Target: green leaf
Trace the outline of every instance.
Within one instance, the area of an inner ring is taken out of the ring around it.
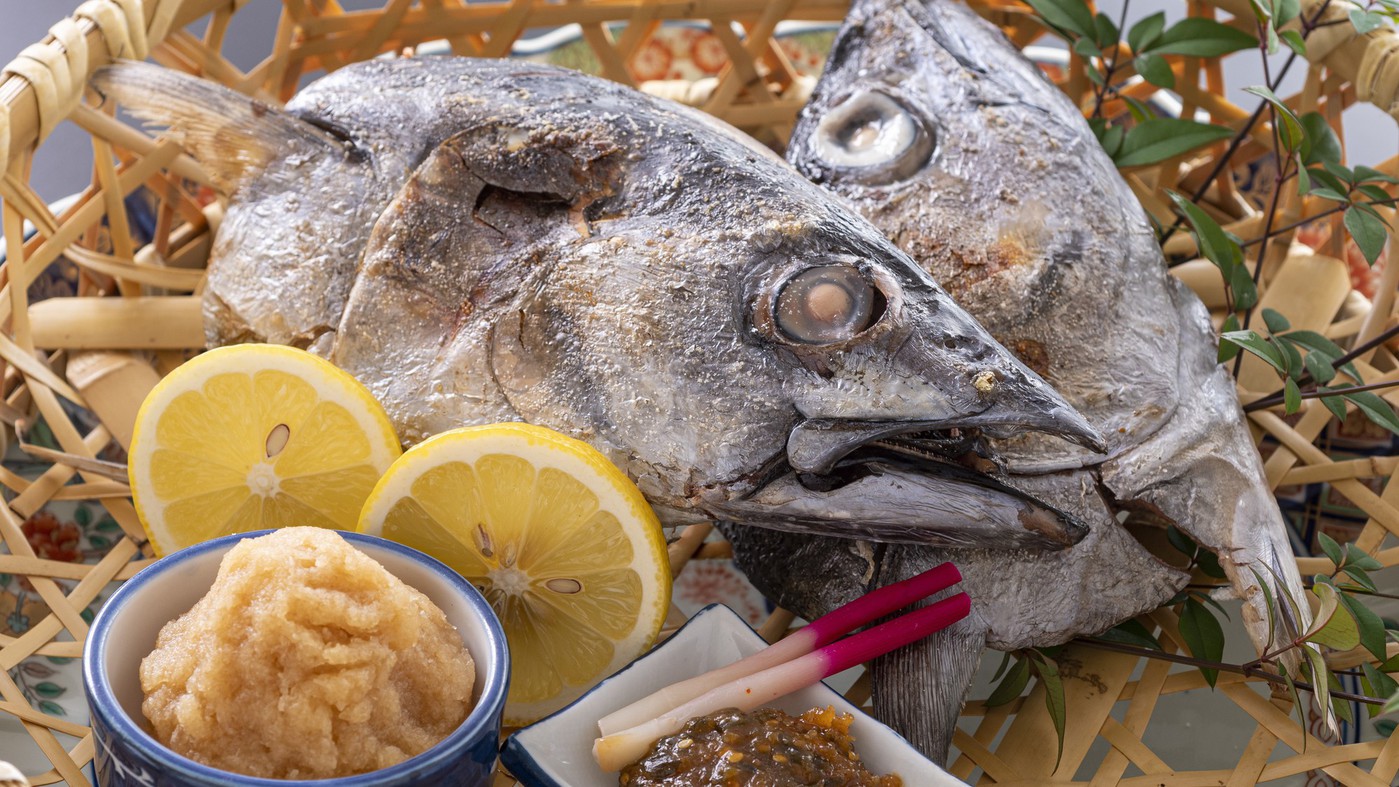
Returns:
[[[1286,362],[1285,365],[1287,373],[1293,380],[1300,378],[1304,367],[1304,363],[1302,357],[1294,344],[1286,341],[1278,341],[1276,343],[1283,355]]]
[[[1382,15],[1366,11],[1365,9],[1352,7],[1349,12],[1348,16],[1357,33],[1362,35],[1377,29],[1384,25],[1384,19]]]
[[[51,716],[66,716],[66,710],[59,704],[50,700],[41,700],[38,705],[40,711]]]
[[[1006,704],[1019,697],[1028,683],[1030,672],[1029,659],[1021,658],[1016,660],[1007,673],[1005,677],[988,698],[986,702],[988,707],[995,707]]]
[[[1132,645],[1159,651],[1164,650],[1159,642],[1145,626],[1135,619],[1131,619],[1097,636],[1098,639]]]
[[[1294,52],[1302,57],[1306,57],[1306,47],[1305,40],[1299,32],[1294,30],[1286,30],[1278,33],[1280,40],[1284,43]]]
[[[1305,370],[1320,384],[1325,384],[1335,378],[1336,374],[1333,364],[1334,359],[1319,351],[1311,351],[1305,358]]]
[[[1272,9],[1273,27],[1280,27],[1299,15],[1301,9],[1300,0],[1271,0]]]
[[[1259,42],[1255,36],[1211,19],[1200,17],[1188,17],[1178,22],[1165,31],[1151,47],[1152,51],[1159,54],[1172,54],[1202,57],[1215,57],[1245,49],[1257,47]]]
[[[1343,567],[1345,560],[1343,550],[1339,543],[1323,532],[1317,531],[1317,540],[1324,553],[1332,562],[1338,568]]]
[[[1316,649],[1308,647],[1300,648],[1310,666],[1312,689],[1317,705],[1325,710],[1327,727],[1334,731],[1336,727],[1334,715],[1331,707],[1329,686],[1330,684],[1329,671],[1326,667],[1324,659]]]
[[[1399,684],[1386,674],[1378,670],[1367,662],[1361,664],[1364,674],[1362,681],[1362,689],[1369,696],[1382,698],[1392,696],[1399,691]],[[1371,719],[1380,713],[1380,706],[1366,704]]]
[[[1396,693],[1389,698],[1379,711],[1380,714],[1387,714],[1399,709],[1399,693]]]
[[[1166,60],[1159,55],[1148,52],[1135,56],[1134,61],[1134,66],[1138,73],[1149,83],[1167,89],[1174,89],[1175,85],[1174,74]]]
[[[1165,12],[1157,12],[1138,21],[1130,29],[1127,36],[1128,43],[1132,51],[1139,54],[1148,50],[1157,41],[1165,27]]]
[[[1342,195],[1339,200],[1343,201],[1348,200],[1344,195],[1348,194],[1350,188],[1349,184],[1336,177],[1334,174],[1323,169],[1309,168],[1307,172],[1309,177],[1312,181],[1321,183],[1333,193]],[[1327,199],[1335,199],[1333,196]]]
[[[1293,679],[1284,665],[1279,665],[1279,670],[1280,674],[1284,679],[1289,691],[1293,705],[1293,709],[1304,734],[1307,732],[1307,727],[1305,707],[1302,705],[1299,693]]]
[[[1262,97],[1272,105],[1277,116],[1279,125],[1278,133],[1284,147],[1288,152],[1298,151],[1304,139],[1304,132],[1300,121],[1288,106],[1269,89],[1264,86],[1252,86],[1244,88],[1245,92]]]
[[[1080,37],[1092,37],[1095,29],[1092,13],[1084,0],[1027,0],[1028,3],[1041,18],[1054,28],[1076,34]]]
[[[1333,130],[1320,113],[1314,111],[1303,114],[1300,119],[1307,144],[1304,148],[1303,163],[1307,165],[1324,162],[1339,162],[1342,154],[1340,143]]]
[[[1207,549],[1202,549],[1197,552],[1196,556],[1197,566],[1208,576],[1219,579],[1226,579],[1227,575],[1219,564],[1217,555]]]
[[[1223,632],[1217,619],[1201,604],[1193,598],[1186,601],[1179,622],[1179,630],[1192,656],[1198,659],[1216,662],[1222,660],[1224,641]],[[1200,667],[1201,672],[1209,685],[1214,688],[1218,673],[1216,669]]]
[[[1119,42],[1120,32],[1115,23],[1106,14],[1098,13],[1094,18],[1094,30],[1096,43],[1101,47],[1109,47]]]
[[[1313,189],[1308,193],[1328,200],[1345,203],[1350,202],[1350,197],[1343,193],[1334,190],[1328,187],[1318,187]]]
[[[1382,251],[1388,236],[1387,228],[1383,222],[1369,213],[1352,206],[1344,212],[1344,224],[1369,264],[1373,266]]]
[[[1241,264],[1234,267],[1229,277],[1231,292],[1233,299],[1232,308],[1244,310],[1250,309],[1257,304],[1259,298],[1257,288],[1253,281],[1252,276],[1246,266]]]
[[[1374,202],[1380,204],[1385,204],[1394,201],[1394,198],[1380,186],[1372,183],[1363,183],[1357,185],[1355,188]]]
[[[1331,707],[1335,716],[1348,723],[1354,723],[1351,703],[1346,700],[1335,698],[1333,694],[1331,701]],[[1343,690],[1339,680],[1334,673],[1327,671],[1327,685],[1330,692],[1338,692]]]
[[[1328,395],[1320,397],[1320,400],[1335,417],[1340,421],[1344,422],[1347,417],[1347,413],[1344,400],[1340,395]],[[1328,393],[1335,390],[1322,387],[1318,390],[1323,393]]]
[[[1160,162],[1233,135],[1233,131],[1225,127],[1174,118],[1153,118],[1136,126],[1127,134],[1121,154],[1116,162],[1119,167],[1141,166]]]
[[[1359,600],[1345,593],[1340,593],[1341,602],[1354,618],[1358,629],[1360,643],[1364,648],[1378,659],[1384,660],[1386,656],[1386,645],[1383,622],[1376,613],[1371,610]]]
[[[1360,392],[1343,394],[1344,398],[1354,404],[1373,422],[1389,430],[1395,434],[1399,434],[1399,418],[1390,405],[1378,396],[1371,392]]]
[[[1012,657],[1010,652],[1004,652],[1002,660],[995,673],[991,678],[989,682],[996,683],[1009,665]]]
[[[1291,329],[1290,322],[1279,312],[1270,308],[1264,308],[1262,311],[1262,316],[1269,331],[1275,334],[1283,333]]]
[[[1280,41],[1275,26],[1269,25],[1265,28],[1266,38],[1266,53],[1271,56],[1277,53],[1280,47]]]
[[[1107,129],[1101,140],[1101,144],[1110,157],[1114,156],[1121,148],[1122,143],[1125,136],[1125,128],[1121,126],[1114,126]]]
[[[1272,594],[1272,587],[1266,582],[1256,568],[1249,567],[1265,600],[1269,626],[1266,641],[1270,643],[1275,641],[1277,613],[1275,600]]]
[[[1178,193],[1168,190],[1167,194],[1185,217],[1197,242],[1201,255],[1216,265],[1227,278],[1235,266],[1242,262],[1242,252],[1238,244],[1231,240],[1220,225],[1207,213],[1192,202]]]
[[[1125,102],[1134,121],[1138,123],[1144,122],[1154,117],[1155,115],[1146,103],[1130,96],[1121,96],[1122,100]]]
[[[1399,184],[1399,179],[1388,175],[1380,171],[1364,165],[1357,165],[1354,170],[1354,176],[1358,182],[1381,182],[1393,184]]]
[[[1319,352],[1334,358],[1344,355],[1345,351],[1333,342],[1320,334],[1310,330],[1298,330],[1287,333],[1284,338],[1294,343],[1302,346],[1314,352]],[[1359,373],[1351,363],[1338,367],[1357,381],[1361,380]]]
[[[1354,618],[1349,611],[1341,606],[1338,592],[1334,587],[1324,584],[1317,584],[1311,590],[1322,602],[1310,628],[1303,638],[1307,641],[1323,645],[1338,651],[1350,650],[1360,644],[1358,627]]]
[[[1033,662],[1037,674],[1045,689],[1046,708],[1054,723],[1058,739],[1058,752],[1055,765],[1056,769],[1062,757],[1066,722],[1066,703],[1063,685],[1056,665],[1048,659],[1040,658]]]
[[[1290,377],[1284,381],[1284,404],[1285,414],[1290,414],[1295,413],[1301,409],[1302,399],[1300,391],[1295,380]]]
[[[1368,571],[1382,570],[1384,566],[1381,562],[1361,549],[1354,543],[1349,542],[1345,544],[1346,554],[1346,565],[1356,567]]]
[[[34,685],[33,688],[41,697],[53,699],[62,695],[67,691],[65,687],[48,681],[44,681]]]
[[[1097,43],[1087,37],[1079,39],[1073,43],[1072,50],[1076,53],[1085,58],[1092,58],[1103,59],[1103,54]]]
[[[1337,162],[1328,162],[1321,162],[1324,170],[1338,178],[1348,186],[1344,190],[1348,192],[1348,187],[1355,183],[1355,175],[1350,169]]]
[[[1239,346],[1229,342],[1221,341],[1218,346],[1217,359],[1218,363],[1225,363],[1234,359],[1238,354],[1240,350]],[[1221,330],[1226,333],[1239,330],[1239,322],[1236,314],[1230,313],[1224,320]]]
[[[1274,344],[1253,330],[1230,331],[1221,335],[1222,340],[1234,343],[1270,364],[1280,373],[1286,373],[1285,362],[1281,353]]]
[[[1166,529],[1167,540],[1172,546],[1183,554],[1193,559],[1200,549],[1191,537],[1182,530],[1174,525],[1168,525]]]
[[[1371,593],[1377,593],[1378,589],[1366,571],[1357,567],[1349,566],[1343,570],[1343,573],[1353,581],[1353,584]]]
[[[96,531],[108,532],[120,530],[119,524],[109,515],[105,515],[99,519],[95,526]]]

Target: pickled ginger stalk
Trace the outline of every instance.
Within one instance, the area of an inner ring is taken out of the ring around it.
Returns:
[[[704,694],[713,687],[729,683],[795,659],[833,642],[856,628],[950,587],[962,579],[954,564],[943,563],[912,578],[877,589],[836,609],[761,651],[727,665],[666,687],[600,719],[598,725],[602,735],[607,736],[644,723]]]
[[[959,593],[951,597],[820,648],[795,659],[721,685],[649,721],[596,740],[593,749],[594,758],[605,772],[615,772],[641,757],[658,738],[678,732],[689,719],[732,707],[747,711],[775,700],[856,665],[913,642],[955,623],[970,614],[970,601],[966,594]]]

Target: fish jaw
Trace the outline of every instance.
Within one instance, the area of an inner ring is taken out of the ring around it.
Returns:
[[[1148,440],[1101,465],[1102,481],[1119,500],[1142,502],[1156,508],[1201,545],[1216,553],[1236,595],[1243,603],[1243,621],[1259,653],[1288,644],[1306,630],[1311,620],[1299,573],[1287,535],[1288,528],[1267,483],[1259,457],[1237,401],[1233,377],[1215,361],[1214,340],[1203,305],[1178,282],[1172,288],[1180,315],[1184,350],[1180,360],[1181,390],[1193,393],[1182,399],[1172,419]],[[1295,604],[1273,603],[1283,618],[1270,627],[1269,603],[1285,592]],[[1291,618],[1289,607],[1296,608],[1300,619]]]
[[[941,462],[924,462],[915,468],[886,460],[863,460],[846,463],[831,475],[811,479],[787,472],[751,495],[731,500],[713,492],[702,496],[697,506],[717,518],[790,532],[954,548],[978,547],[995,549],[1064,550],[1081,540],[1089,531],[1077,518],[1002,483],[989,476]]]

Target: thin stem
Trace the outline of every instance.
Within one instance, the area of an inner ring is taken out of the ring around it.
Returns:
[[[1262,101],[1231,140],[1224,153],[1214,163],[1210,172],[1191,197],[1191,202],[1198,203],[1203,197],[1211,184],[1223,170],[1261,117],[1265,108],[1271,106],[1268,101]],[[1316,27],[1333,0],[1326,0],[1310,18],[1303,17],[1300,34],[1305,40]],[[1298,56],[1295,51],[1289,54],[1278,74],[1276,81],[1266,80],[1269,89],[1276,92]],[[1165,231],[1159,241],[1163,244],[1177,231],[1183,226],[1184,216],[1177,216],[1174,222]],[[1261,31],[1260,43],[1266,47],[1266,31]]]
[[[1334,360],[1331,364],[1333,368],[1338,368],[1357,358],[1361,355],[1399,335],[1399,325],[1394,325],[1372,338]],[[1309,372],[1304,372],[1298,381],[1299,385],[1309,382],[1311,377]],[[1274,399],[1283,395],[1283,391],[1279,390],[1269,395],[1266,399]]]
[[[1384,389],[1399,386],[1399,380],[1341,388],[1325,391],[1321,391],[1314,388],[1301,392],[1300,399],[1308,399],[1341,396],[1353,393]],[[1285,401],[1285,397],[1281,395],[1273,395],[1263,399],[1257,400],[1243,407],[1245,412],[1252,412],[1273,407]]]
[[[1094,108],[1091,117],[1100,117],[1102,107],[1111,82],[1112,77],[1118,64],[1117,57],[1121,50],[1120,45],[1114,48],[1110,59],[1104,58],[1104,70],[1102,83],[1096,92]],[[1119,36],[1125,27],[1130,0],[1124,0],[1118,24]]]
[[[1287,679],[1255,667],[1210,661],[1146,648],[1092,638],[1078,638],[1074,641],[1090,647],[1204,668],[1213,669],[1262,679],[1275,684],[1286,685]],[[1383,705],[1388,698],[1379,698],[1339,691],[1330,691],[1330,697],[1373,705]],[[1293,685],[1300,690],[1315,693],[1315,688],[1312,684],[1300,681],[1292,681]]]

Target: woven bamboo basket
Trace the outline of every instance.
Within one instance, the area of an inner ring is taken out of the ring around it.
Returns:
[[[88,784],[82,769],[95,756],[91,732],[39,703],[20,686],[35,660],[78,658],[89,624],[84,612],[110,584],[130,577],[151,559],[125,485],[101,458],[128,445],[137,406],[157,380],[203,346],[198,304],[204,264],[222,212],[200,167],[171,141],[150,137],[96,104],[85,88],[88,74],[114,58],[149,58],[272,101],[287,99],[304,77],[385,53],[406,54],[429,41],[444,40],[455,54],[499,57],[528,29],[575,23],[603,76],[636,86],[638,54],[667,20],[706,22],[728,61],[704,88],[672,90],[678,96],[780,148],[805,97],[800,74],[773,35],[781,20],[840,21],[849,0],[582,0],[562,3],[534,0],[466,4],[465,0],[389,0],[378,10],[345,11],[336,0],[286,0],[265,60],[244,72],[221,53],[242,0],[89,0],[8,65],[0,89],[0,188],[6,261],[0,268],[0,419],[35,465],[30,475],[0,468],[8,505],[0,506],[0,572],[30,587],[25,630],[0,629],[0,716],[17,719],[52,768],[28,774],[33,784]],[[976,699],[967,705],[951,769],[958,777],[1003,785],[1066,782],[1100,785],[1244,785],[1312,772],[1311,783],[1390,785],[1399,773],[1399,736],[1343,745],[1304,731],[1288,716],[1291,702],[1256,683],[1226,673],[1210,695],[1198,670],[1072,643],[1062,654],[1068,709],[1062,757],[1040,691],[995,709]],[[1356,459],[1331,449],[1331,437],[1364,429],[1360,418],[1337,425],[1325,408],[1307,401],[1299,418],[1264,409],[1250,414],[1266,453],[1267,482],[1281,490],[1321,484],[1348,507],[1349,524],[1331,525],[1387,566],[1399,564],[1399,484],[1388,484],[1399,454],[1387,447]],[[1387,265],[1365,283],[1352,282],[1338,213],[1309,226],[1311,248],[1277,241],[1265,265],[1263,303],[1346,346],[1362,346],[1393,325],[1399,265]],[[1286,102],[1299,111],[1320,111],[1344,141],[1342,110],[1360,100],[1399,113],[1399,35],[1386,27],[1358,37],[1347,23],[1320,27],[1310,40],[1305,86]],[[1146,209],[1165,224],[1174,221],[1163,190],[1195,191],[1212,184],[1206,208],[1241,237],[1255,235],[1264,217],[1237,187],[1243,176],[1271,154],[1271,130],[1256,122],[1227,167],[1214,171],[1225,142],[1199,154],[1124,173]],[[1191,759],[1168,760],[1149,743],[1192,734],[1189,728],[1151,729],[1158,707],[1185,691],[1230,705],[1241,741],[1229,766],[1199,770]],[[30,186],[37,147],[65,120],[90,135],[95,162],[91,184],[61,211],[54,212]],[[1169,56],[1185,117],[1202,110],[1216,123],[1242,129],[1251,113],[1228,100],[1220,61]],[[109,536],[64,546],[38,523],[46,506],[74,500],[102,513]],[[1017,0],[982,0],[978,9],[1024,47],[1045,33]],[[693,561],[728,557],[707,524],[678,532],[669,550],[677,577]],[[1399,380],[1398,348],[1382,342],[1358,358],[1367,381]],[[126,197],[143,186],[154,198],[154,226],[146,243],[131,232]],[[68,291],[31,303],[33,283],[60,258],[75,266]],[[1325,207],[1290,191],[1280,199],[1275,226],[1300,225]],[[1251,20],[1248,0],[1188,0],[1191,15]],[[1240,398],[1250,402],[1278,387],[1269,370],[1244,365]],[[1165,608],[1143,617],[1170,650],[1184,651],[1174,614]],[[793,617],[778,609],[761,629],[771,639],[788,630]],[[1092,101],[1088,80],[1069,76],[1061,85],[1075,100]],[[1168,254],[1188,258],[1197,252],[1181,232],[1168,243]],[[42,421],[52,438],[47,448],[23,426]],[[1333,667],[1353,667],[1365,657],[1358,652],[1332,656]],[[1331,567],[1324,559],[1300,558],[1304,576]],[[868,701],[868,683],[859,679],[849,693],[856,702]],[[1127,92],[1144,99],[1156,89],[1142,82]],[[1303,0],[1304,14],[1320,10],[1323,0]],[[1209,276],[1194,283],[1210,301]],[[1323,18],[1345,20],[1338,3]],[[1379,167],[1399,176],[1399,159]]]

